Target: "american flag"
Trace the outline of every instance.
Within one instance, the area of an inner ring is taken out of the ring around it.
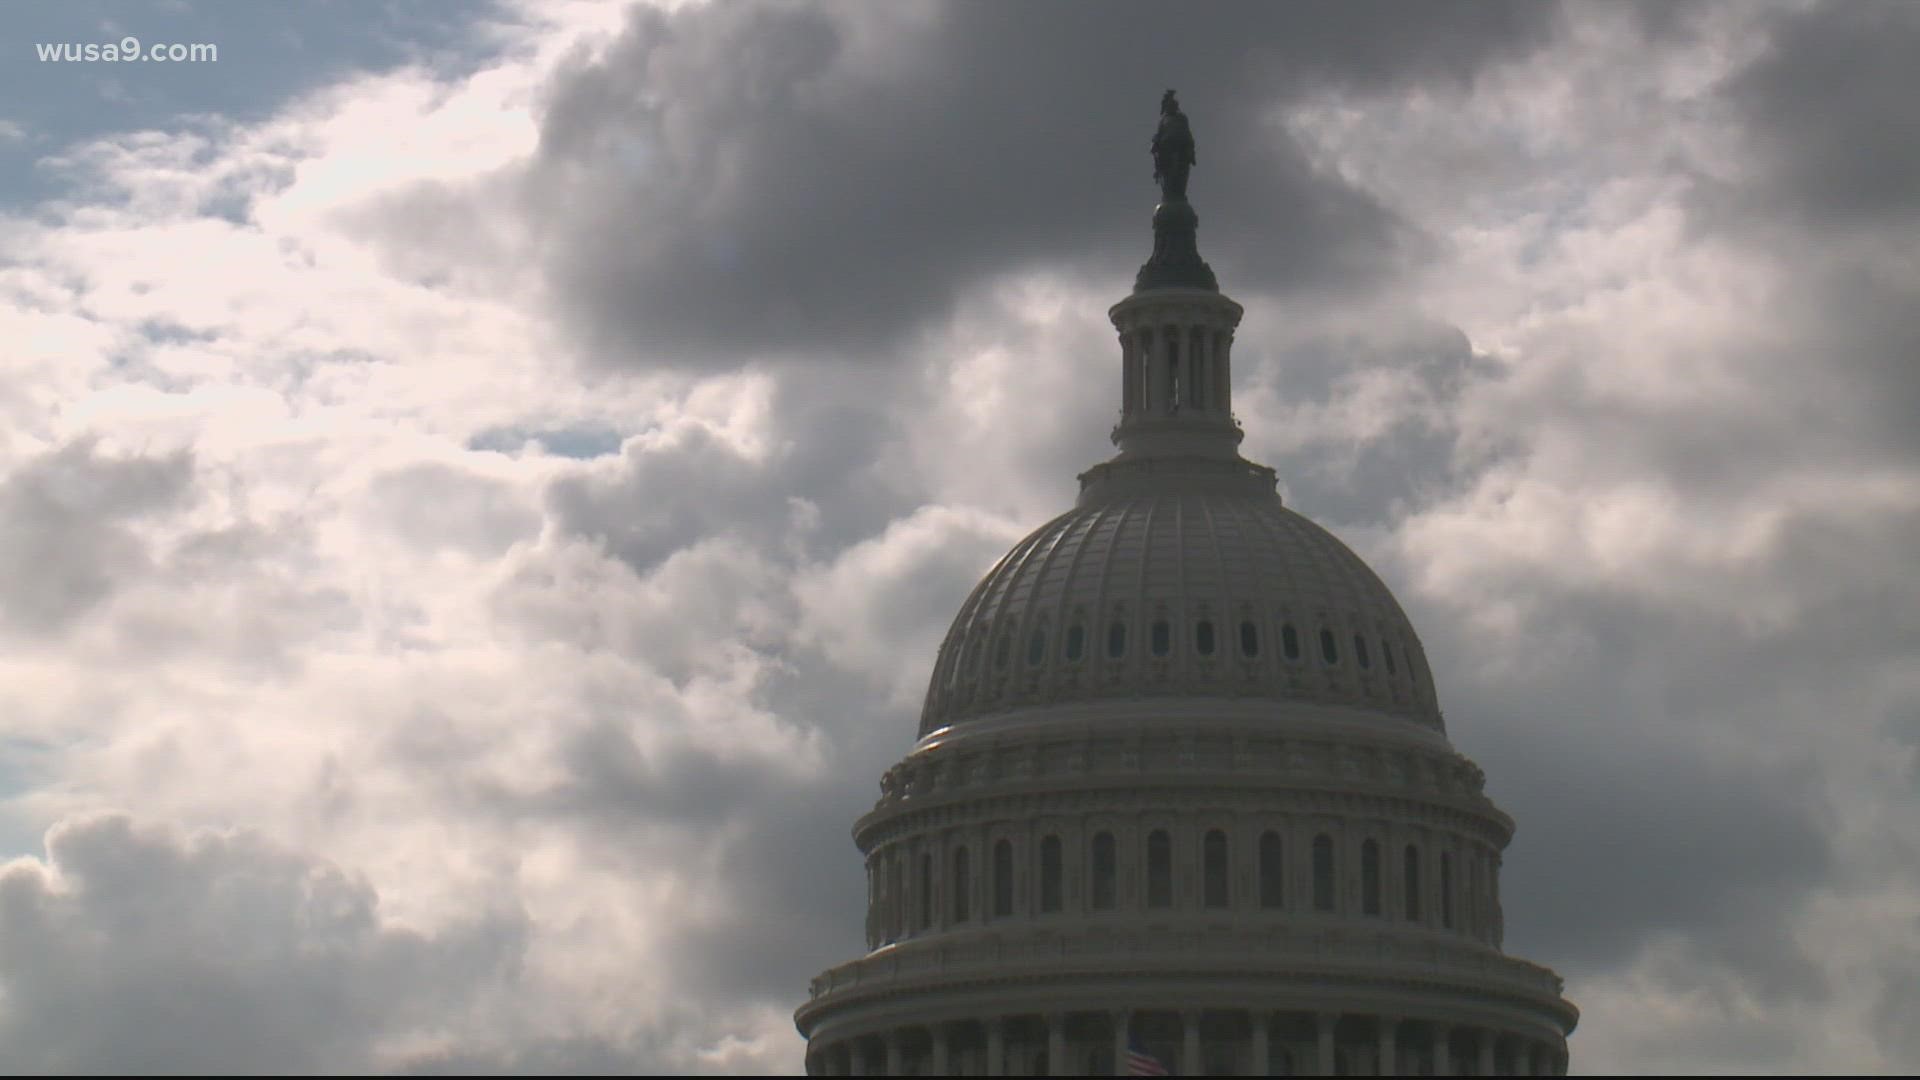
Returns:
[[[1165,1077],[1170,1075],[1166,1065],[1148,1052],[1136,1041],[1129,1041],[1126,1058],[1126,1075],[1138,1077]]]

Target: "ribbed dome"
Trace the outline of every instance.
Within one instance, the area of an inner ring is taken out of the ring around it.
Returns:
[[[1016,544],[964,601],[936,660],[916,747],[881,777],[880,797],[853,829],[866,866],[866,954],[816,976],[794,1022],[808,1042],[808,1075],[1485,1075],[1565,1075],[1567,1035],[1579,1018],[1555,973],[1504,953],[1499,875],[1514,823],[1485,795],[1482,771],[1448,743],[1423,651],[1405,614],[1378,576],[1331,533],[1281,505],[1275,471],[1240,457],[1243,432],[1233,412],[1232,344],[1243,313],[1200,258],[1185,184],[1195,155],[1191,127],[1168,90],[1151,148],[1163,198],[1153,217],[1155,248],[1130,294],[1109,310],[1119,349],[1116,455],[1081,474],[1077,505]],[[1043,401],[1024,413],[1044,424]]]
[[[1334,535],[1281,504],[1266,470],[1249,467],[1265,474],[1268,491],[1222,490],[1221,485],[1146,483],[1124,492],[1109,478],[1095,478],[1108,497],[1089,499],[1035,531],[1000,560],[964,603],[939,652],[919,734],[1007,711],[1090,699],[1152,695],[1247,698],[1354,706],[1440,728],[1441,721],[1423,651],[1406,615],[1377,575]]]

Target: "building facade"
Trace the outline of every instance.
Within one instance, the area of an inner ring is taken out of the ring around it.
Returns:
[[[881,779],[882,797],[853,830],[867,864],[867,954],[817,976],[796,1015],[811,1075],[1110,1075],[1161,1066],[1178,1075],[1561,1075],[1576,1014],[1554,972],[1503,953],[1499,866],[1514,823],[1484,795],[1482,771],[1450,746],[1424,652],[1409,620],[1382,581],[1335,536],[1281,504],[1274,471],[1239,457],[1242,432],[1232,413],[1231,350],[1242,307],[1222,294],[1197,249],[1197,216],[1184,197],[1192,136],[1170,91],[1153,148],[1163,198],[1154,215],[1154,253],[1110,316],[1120,338],[1118,455],[1083,474],[1077,505],[1019,542],[967,597],[939,652],[914,749]]]

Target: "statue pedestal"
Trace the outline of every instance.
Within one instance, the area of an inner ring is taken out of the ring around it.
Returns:
[[[1153,216],[1154,252],[1136,276],[1135,292],[1163,288],[1195,288],[1218,292],[1217,278],[1197,251],[1197,214],[1188,202],[1183,199],[1164,201],[1157,206]]]

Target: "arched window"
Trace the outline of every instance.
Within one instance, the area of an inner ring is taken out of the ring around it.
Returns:
[[[1007,667],[1010,659],[1012,643],[1010,633],[1003,630],[998,638],[995,650],[995,669],[1003,669]]]
[[[1354,636],[1354,647],[1357,662],[1362,669],[1370,669],[1370,660],[1365,638],[1357,632]]]
[[[1262,833],[1259,844],[1259,891],[1261,908],[1278,909],[1284,907],[1284,871],[1282,842],[1279,833],[1272,831]]]
[[[1164,620],[1158,620],[1153,623],[1151,630],[1151,647],[1153,655],[1157,657],[1164,657],[1170,652],[1171,638],[1169,624]]]
[[[1442,924],[1445,929],[1452,929],[1454,925],[1453,901],[1452,862],[1450,853],[1442,852],[1440,856],[1440,893]]]
[[[1172,906],[1172,859],[1170,835],[1164,830],[1155,829],[1148,835],[1146,848],[1147,860],[1147,890],[1146,903],[1149,908],[1166,908]]]
[[[1048,835],[1042,839],[1040,850],[1041,857],[1039,910],[1043,913],[1059,913],[1063,906],[1063,853],[1061,837],[1054,835]]]
[[[1391,675],[1396,673],[1396,668],[1390,643],[1383,640],[1381,645],[1382,655],[1387,672]]]
[[[1027,664],[1031,667],[1038,667],[1044,659],[1047,627],[1044,620],[1035,627],[1030,638],[1027,656]]]
[[[1312,848],[1313,902],[1316,911],[1331,912],[1335,907],[1334,852],[1332,838],[1326,834],[1319,834],[1314,839]]]
[[[1300,659],[1300,650],[1297,632],[1291,623],[1285,623],[1282,628],[1282,640],[1283,654],[1286,659],[1291,661]]]
[[[1374,839],[1369,838],[1362,843],[1362,914],[1376,916],[1381,915],[1381,871],[1379,845]]]
[[[917,891],[919,903],[916,930],[925,931],[931,927],[933,914],[933,855],[923,853],[919,861],[919,878]]]
[[[1258,637],[1256,624],[1250,620],[1240,623],[1240,648],[1244,657],[1250,659],[1257,657],[1258,653]]]
[[[1095,910],[1114,910],[1117,900],[1117,875],[1116,842],[1112,833],[1103,831],[1094,835],[1091,845],[1090,890],[1090,906]]]
[[[1418,848],[1409,844],[1404,851],[1404,897],[1405,919],[1418,922],[1421,917],[1420,863]]]
[[[1107,646],[1108,657],[1116,659],[1121,658],[1125,652],[1127,635],[1125,622],[1117,619],[1110,623]]]
[[[956,923],[965,922],[970,918],[971,883],[970,878],[970,855],[967,847],[960,847],[954,851],[953,858],[951,921]]]
[[[1202,656],[1209,656],[1213,654],[1215,645],[1213,623],[1208,620],[1202,620],[1197,624],[1195,634],[1195,644],[1196,652]]]
[[[1225,908],[1229,906],[1229,850],[1228,839],[1224,831],[1216,829],[1206,832],[1203,842],[1203,904],[1209,908]]]
[[[1336,642],[1331,630],[1323,628],[1320,633],[1320,641],[1323,658],[1327,664],[1337,664],[1338,658]]]
[[[1080,660],[1084,654],[1085,638],[1085,630],[1083,625],[1077,622],[1068,629],[1065,641],[1065,658],[1072,663]]]
[[[1013,913],[1014,884],[1013,879],[1013,854],[1011,842],[1005,838],[996,842],[993,851],[993,892],[994,896],[993,915],[997,918],[1010,917]]]

